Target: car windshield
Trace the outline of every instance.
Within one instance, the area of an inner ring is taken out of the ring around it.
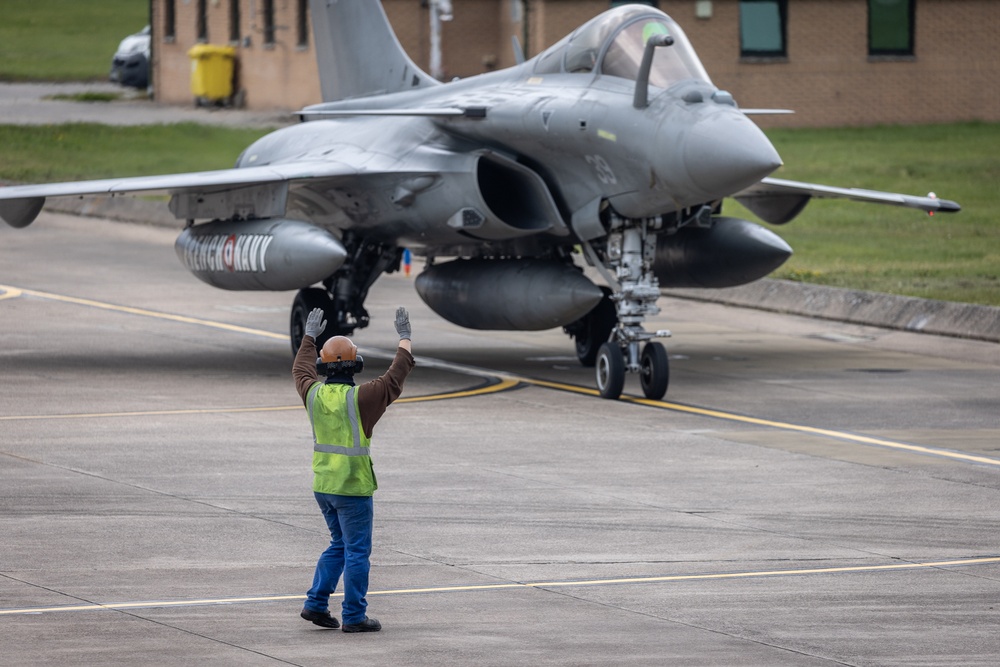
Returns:
[[[603,74],[636,80],[646,41],[655,34],[668,34],[674,38],[674,45],[656,49],[650,75],[650,84],[665,88],[681,80],[694,79],[709,81],[708,75],[683,32],[675,22],[666,15],[647,6],[629,5],[606,12],[586,24],[541,54],[535,66],[535,72],[539,74],[560,72],[587,73],[598,71]]]

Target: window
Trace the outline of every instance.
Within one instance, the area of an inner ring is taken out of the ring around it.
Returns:
[[[740,33],[741,57],[762,57],[769,58],[787,56],[786,38],[787,0],[741,0],[739,4],[740,12]]]
[[[240,0],[230,0],[229,15],[229,39],[231,42],[238,43],[241,38],[240,15]]]
[[[265,45],[273,45],[275,42],[275,12],[273,0],[263,0],[263,40]]]
[[[176,40],[176,11],[175,0],[166,0],[164,4],[164,39],[170,41]]]
[[[649,83],[657,87],[666,88],[677,82],[692,79],[708,81],[708,76],[679,26],[663,17],[650,17],[632,23],[621,30],[608,47],[603,58],[601,73],[633,80],[637,79],[647,42],[654,35],[671,35],[675,43],[669,48],[660,48],[655,51],[649,75]]]
[[[309,43],[308,8],[308,0],[298,0],[296,21],[297,25],[297,46],[301,48],[307,47]]]
[[[208,42],[207,16],[207,0],[198,0],[197,13],[197,40],[200,42]]]
[[[912,56],[914,52],[914,30],[915,0],[868,0],[868,42],[869,56],[893,55]]]

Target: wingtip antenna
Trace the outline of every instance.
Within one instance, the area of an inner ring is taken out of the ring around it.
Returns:
[[[961,211],[961,207],[956,201],[941,199],[933,192],[929,192],[926,198],[933,201],[936,205],[925,209],[929,216],[933,216],[937,212],[948,213],[952,213]]]

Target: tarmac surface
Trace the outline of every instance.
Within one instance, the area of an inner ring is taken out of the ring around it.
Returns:
[[[374,444],[379,483],[369,612],[385,625],[378,635],[347,635],[318,628],[297,617],[317,558],[329,537],[311,494],[309,426],[291,382],[287,320],[292,294],[223,292],[204,285],[185,272],[171,248],[179,227],[125,224],[46,211],[28,229],[0,231],[0,665],[232,665],[361,663],[371,665],[802,665],[996,665],[1000,637],[1000,344],[906,332],[665,297],[653,328],[671,328],[671,388],[664,402],[646,402],[632,377],[620,402],[594,397],[592,372],[577,365],[570,340],[559,331],[482,333],[455,328],[428,311],[402,274],[381,277],[367,300],[374,324],[357,333],[369,378],[384,369],[395,343],[391,317],[398,304],[410,309],[418,364],[400,400],[377,426]],[[166,107],[142,99],[91,105],[50,99],[49,95],[120,88],[106,84],[0,84],[0,122],[215,123],[274,127],[290,120],[284,114]]]
[[[410,308],[418,366],[374,433],[379,484],[369,612],[385,626],[378,634],[350,635],[318,628],[297,617],[317,558],[329,538],[310,492],[311,435],[291,380],[287,320],[292,294],[219,291],[188,276],[171,247],[178,230],[45,213],[27,230],[0,228],[0,536],[0,664],[427,665],[995,665],[1000,644],[1000,345],[873,328],[668,298],[650,328],[671,328],[671,388],[664,402],[647,402],[631,377],[623,401],[595,398],[592,373],[576,364],[570,340],[560,332],[488,333],[459,330],[427,311],[404,275],[383,276],[367,300],[373,325],[357,333],[369,377],[383,370],[395,342],[391,316],[398,304]]]

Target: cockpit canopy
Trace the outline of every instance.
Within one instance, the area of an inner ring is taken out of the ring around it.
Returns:
[[[654,35],[665,34],[673,37],[674,45],[656,49],[648,83],[661,88],[667,88],[680,81],[694,79],[711,83],[708,75],[680,27],[668,15],[649,7],[632,5],[617,8],[604,13],[587,23],[540,55],[534,69],[535,74],[568,73],[594,73],[636,80],[647,40]]]

